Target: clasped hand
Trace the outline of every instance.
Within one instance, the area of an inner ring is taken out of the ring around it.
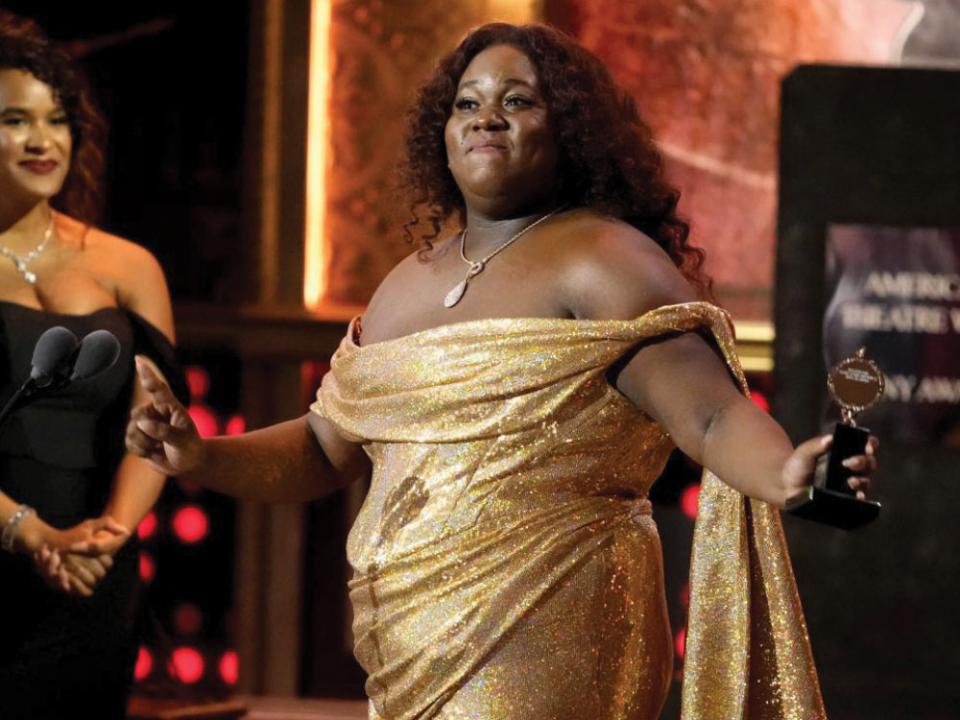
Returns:
[[[93,594],[97,585],[105,578],[113,563],[113,556],[130,536],[130,531],[107,515],[99,518],[89,519],[65,530],[53,530],[47,534],[42,545],[32,556],[38,571],[48,585],[63,592],[87,597]]]

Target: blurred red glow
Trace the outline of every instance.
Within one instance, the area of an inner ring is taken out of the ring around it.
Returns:
[[[202,655],[195,649],[190,647],[182,646],[174,650],[171,657],[175,678],[186,684],[191,684],[196,682],[204,675],[205,665]]]
[[[173,514],[172,524],[175,535],[184,543],[193,544],[202,541],[209,531],[209,521],[206,513],[199,507],[192,505],[184,505]]]
[[[141,521],[137,528],[137,532],[138,536],[141,540],[145,540],[152,536],[156,531],[158,526],[158,521],[156,513],[152,511],[147,513]]]
[[[682,628],[675,634],[675,652],[677,657],[681,659],[684,657],[685,651],[686,628]]]
[[[134,676],[136,680],[144,680],[151,672],[153,668],[153,658],[151,654],[145,647],[141,646],[138,651],[137,657],[134,670]]]
[[[696,518],[700,488],[700,484],[690,484],[682,493],[680,503],[681,509],[686,516],[692,519]]]
[[[141,579],[145,582],[151,582],[155,575],[155,564],[151,555],[145,552],[141,552],[139,558],[139,571]]]
[[[219,434],[219,422],[214,412],[208,407],[204,405],[193,403],[188,408],[188,412],[196,426],[201,437],[210,437]]]
[[[228,650],[222,654],[219,664],[219,671],[222,678],[227,685],[234,685],[237,683],[239,674],[239,664],[237,652],[234,650]]]
[[[185,370],[186,378],[190,394],[192,400],[203,400],[207,395],[209,390],[210,382],[209,373],[203,368],[199,366],[188,366]]]
[[[224,434],[229,435],[238,435],[245,432],[246,428],[245,418],[241,414],[236,414],[229,418],[229,419],[225,425]]]
[[[751,400],[765,412],[770,413],[770,403],[764,394],[756,391],[751,391]]]

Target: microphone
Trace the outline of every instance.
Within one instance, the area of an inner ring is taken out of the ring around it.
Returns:
[[[32,356],[30,378],[34,385],[41,387],[51,383],[56,375],[65,375],[80,344],[73,332],[63,326],[54,326],[43,332],[36,344]]]
[[[68,382],[89,379],[111,368],[116,362],[119,356],[121,348],[118,340],[112,333],[101,328],[90,333],[83,338],[73,366],[73,370]]]
[[[39,390],[61,386],[67,382],[79,344],[75,335],[69,330],[61,326],[54,326],[43,332],[35,345],[32,356],[30,376],[12,396],[0,412],[0,426],[17,409],[28,402]]]
[[[61,326],[54,326],[45,331],[37,341],[32,355],[30,376],[0,411],[0,426],[15,411],[40,395],[51,394],[73,382],[89,379],[111,368],[116,362],[120,353],[120,341],[110,332],[102,329],[91,332],[79,342],[71,331]]]

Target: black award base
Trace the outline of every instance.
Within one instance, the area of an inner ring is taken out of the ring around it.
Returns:
[[[787,502],[785,509],[795,516],[847,530],[852,530],[869,523],[878,517],[881,506],[877,501],[856,499],[855,493],[846,483],[854,473],[843,466],[842,461],[848,457],[864,453],[869,436],[869,430],[838,423],[835,427],[832,446],[827,461],[824,477],[799,495],[792,498]]]

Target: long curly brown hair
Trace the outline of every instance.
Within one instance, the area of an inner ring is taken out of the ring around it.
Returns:
[[[702,270],[705,252],[689,243],[689,225],[675,214],[680,194],[664,177],[663,162],[648,125],[642,120],[632,97],[618,87],[602,61],[557,29],[541,24],[519,25],[488,23],[471,32],[452,53],[441,59],[432,77],[421,87],[408,118],[406,156],[400,170],[401,185],[410,193],[412,218],[403,228],[408,239],[413,241],[412,228],[422,222],[417,208],[426,208],[426,220],[432,228],[421,236],[428,250],[444,224],[455,213],[464,222],[465,202],[448,167],[443,133],[456,96],[459,80],[471,60],[488,46],[507,44],[516,47],[529,56],[537,71],[560,156],[558,179],[562,202],[568,207],[588,207],[625,221],[656,241],[703,296],[711,296],[711,280]]]
[[[106,123],[94,104],[87,78],[77,63],[65,50],[49,39],[34,22],[0,10],[0,69],[15,69],[27,72],[50,87],[68,117],[73,140],[73,146],[70,169],[63,187],[52,202],[54,207],[88,224],[94,224],[99,220],[102,209],[101,191],[104,167],[104,147],[106,136]]]

